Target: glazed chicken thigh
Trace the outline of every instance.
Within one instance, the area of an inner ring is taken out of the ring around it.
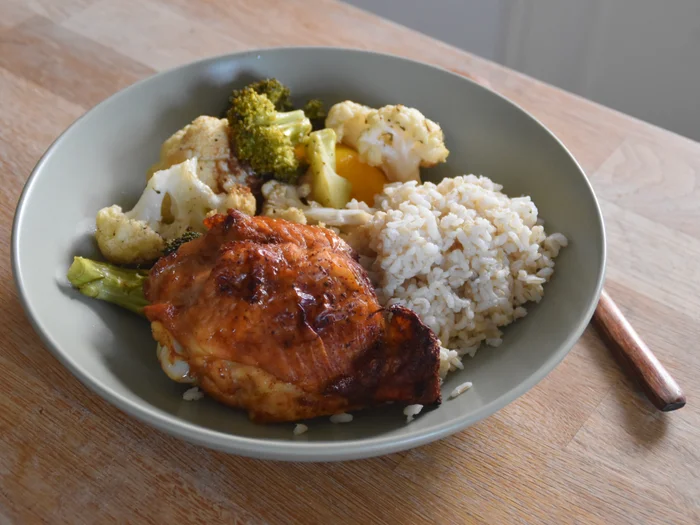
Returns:
[[[389,402],[430,405],[440,403],[439,344],[433,332],[422,323],[414,312],[399,306],[382,308],[368,277],[350,246],[327,228],[303,225],[266,217],[251,217],[231,209],[228,214],[211,216],[206,222],[207,234],[181,246],[178,251],[159,260],[150,272],[144,291],[151,304],[143,310],[151,323],[154,336],[182,381],[196,384],[211,397],[228,405],[247,410],[251,419],[257,422],[292,421],[348,411]]]

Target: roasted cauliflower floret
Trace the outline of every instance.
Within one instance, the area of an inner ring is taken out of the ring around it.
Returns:
[[[101,209],[98,213],[96,219],[96,239],[102,255],[109,261],[119,264],[140,263],[155,260],[161,255],[165,247],[165,240],[155,231],[149,225],[146,221],[129,218],[118,204]]]
[[[306,224],[307,222],[303,209],[307,207],[300,198],[300,192],[308,194],[307,187],[299,187],[274,180],[270,180],[263,185],[261,190],[264,198],[264,203],[262,209],[262,215],[288,220],[288,221],[302,224]]]
[[[163,143],[160,153],[160,160],[149,170],[148,179],[156,172],[165,169],[194,157],[198,157],[198,177],[216,193],[227,191],[236,184],[245,184],[250,171],[240,167],[236,159],[232,157],[230,146],[230,127],[226,118],[221,119],[210,116],[200,116],[191,123],[175,133]]]
[[[249,187],[239,184],[235,184],[225,191],[226,198],[225,199],[224,206],[228,209],[235,209],[251,216],[255,215],[256,207],[256,201]]]
[[[390,182],[420,181],[420,168],[433,166],[446,160],[449,153],[444,143],[444,135],[439,125],[427,118],[419,110],[401,105],[388,105],[376,110],[347,101],[331,107],[325,126],[335,129],[339,141],[357,150],[362,161],[382,169]]]
[[[325,127],[334,129],[337,136],[337,141],[347,145],[355,149],[358,147],[358,140],[366,125],[366,119],[369,114],[375,110],[367,106],[348,100],[336,104],[330,108],[325,123]]]
[[[444,143],[444,135],[439,125],[428,119],[418,110],[400,105],[383,107],[367,116],[367,125],[359,139],[357,148],[361,158],[372,166],[381,166],[390,181],[406,182],[412,180],[420,181],[420,167],[431,167],[446,160],[449,153]]]
[[[98,211],[96,238],[100,250],[105,258],[113,263],[134,264],[152,261],[162,255],[166,242],[179,237],[189,230],[204,232],[203,220],[211,213],[224,213],[230,209],[236,209],[250,215],[254,214],[256,205],[254,197],[247,187],[235,186],[228,192],[216,193],[197,176],[199,160],[195,157],[154,174],[136,205],[131,211],[125,212],[118,206],[111,206]]]

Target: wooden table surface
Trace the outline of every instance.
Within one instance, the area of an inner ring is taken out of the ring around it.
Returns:
[[[700,215],[700,144],[576,97],[346,5],[329,0],[208,0],[101,0],[0,0],[0,155],[2,244],[6,255],[0,263],[0,306],[2,395],[0,399],[0,523],[421,523],[700,523]],[[9,233],[17,198],[34,164],[56,136],[87,109],[123,87],[163,69],[207,56],[251,48],[282,45],[333,45],[389,52],[440,65],[483,82],[533,113],[562,139],[582,164],[602,201],[609,239],[608,291],[686,392],[689,404],[680,411],[666,414],[655,411],[618,368],[591,327],[567,358],[536,388],[495,415],[458,434],[421,448],[375,459],[335,464],[287,464],[245,459],[189,445],[131,419],[82,386],[44,348],[23,314],[11,277]]]

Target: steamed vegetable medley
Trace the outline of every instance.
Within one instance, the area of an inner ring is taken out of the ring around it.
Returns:
[[[326,114],[322,100],[311,100],[302,108],[293,108],[289,89],[275,79],[266,79],[232,92],[226,118],[202,115],[175,133],[162,144],[159,159],[148,172],[145,190],[133,209],[126,211],[116,204],[98,211],[96,238],[103,257],[116,264],[141,265],[151,263],[204,231],[204,218],[233,208],[249,215],[262,214],[305,224],[320,224],[341,230],[344,226],[361,224],[368,219],[359,202],[373,206],[375,196],[390,182],[420,181],[420,168],[433,166],[446,160],[448,153],[441,128],[416,109],[394,104],[375,109],[349,100],[333,105]]]

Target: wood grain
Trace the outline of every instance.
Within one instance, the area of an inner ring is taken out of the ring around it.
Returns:
[[[50,90],[64,99],[77,104],[93,106],[114,92],[135,82],[139,79],[154,73],[154,70],[130,59],[109,47],[103,46],[64,28],[43,17],[36,16],[28,19],[18,26],[0,33],[0,67]],[[22,53],[26,49],[33,49],[31,54]],[[89,78],[84,75],[86,71],[90,72]],[[23,56],[22,60],[17,59],[18,55]]]
[[[700,352],[695,351],[700,335],[700,144],[566,93],[359,10],[331,0],[203,0],[65,0],[0,0],[0,174],[3,190],[0,194],[1,247],[7,256],[0,260],[0,324],[3,346],[0,361],[4,387],[0,402],[0,523],[486,523],[569,523],[692,524],[700,521],[700,404],[692,403],[670,414],[657,411],[620,369],[594,329],[589,329],[561,365],[526,395],[481,423],[431,445],[381,458],[330,465],[272,463],[236,457],[189,445],[129,418],[86,389],[45,350],[23,314],[12,281],[9,260],[9,233],[16,200],[34,164],[53,139],[92,104],[151,72],[215,54],[256,47],[288,45],[331,45],[378,50],[429,62],[475,78],[515,101],[552,129],[582,164],[601,200],[608,234],[609,262],[606,287],[626,317],[692,399],[700,398]]]
[[[680,387],[626,319],[607,292],[603,290],[593,318],[595,324],[622,366],[639,385],[653,404],[662,411],[667,412],[679,409],[685,406],[686,398]]]

